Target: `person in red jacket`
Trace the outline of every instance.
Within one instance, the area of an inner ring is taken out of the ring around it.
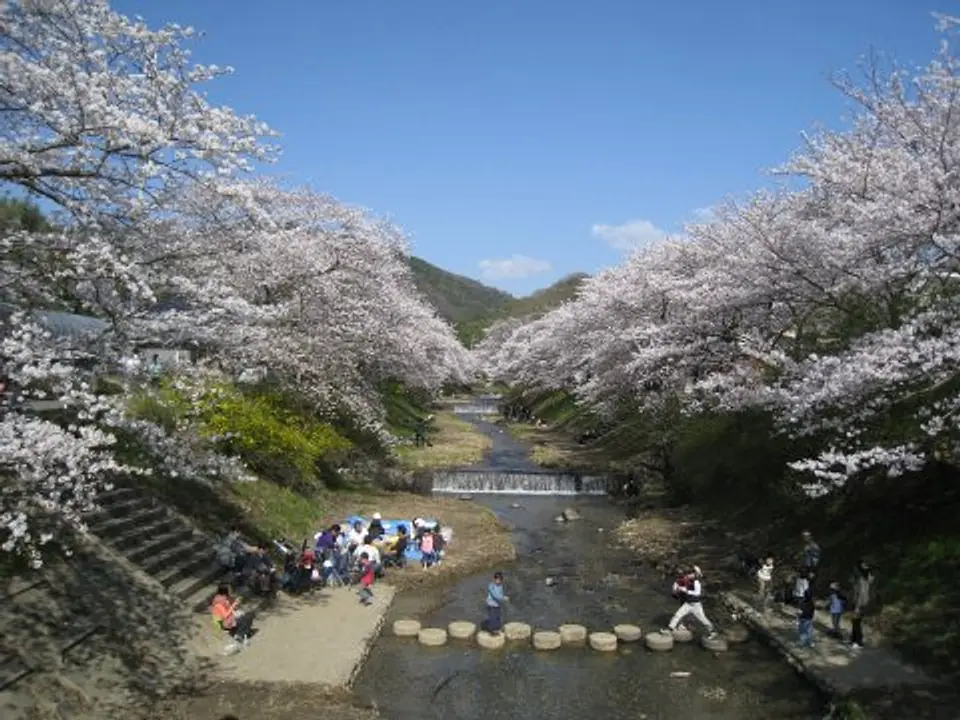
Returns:
[[[375,579],[374,566],[366,552],[362,552],[359,559],[361,571],[360,576],[360,583],[361,587],[359,593],[361,603],[368,606],[372,604],[373,593],[371,589]]]

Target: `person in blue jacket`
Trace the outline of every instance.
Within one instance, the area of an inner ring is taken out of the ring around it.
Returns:
[[[487,632],[496,635],[500,633],[502,628],[502,604],[510,599],[504,592],[503,583],[503,574],[499,571],[494,573],[493,580],[487,587],[486,606],[486,617],[481,624],[481,628]]]

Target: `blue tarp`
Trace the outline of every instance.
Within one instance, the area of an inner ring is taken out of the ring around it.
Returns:
[[[400,525],[404,525],[411,540],[406,549],[405,556],[408,560],[419,562],[421,558],[421,554],[419,549],[413,541],[413,537],[414,533],[412,520],[382,519],[381,522],[384,528],[386,537],[390,537],[397,534],[397,530]],[[355,515],[349,517],[342,523],[342,527],[345,531],[358,521],[362,523],[365,527],[369,527],[371,519]],[[430,519],[423,519],[424,527],[431,528],[436,525],[436,520]]]

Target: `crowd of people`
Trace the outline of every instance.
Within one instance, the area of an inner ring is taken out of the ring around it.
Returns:
[[[814,634],[818,592],[830,617],[829,634],[848,643],[852,652],[858,652],[864,645],[863,620],[871,608],[874,579],[873,568],[862,558],[857,564],[847,585],[833,579],[824,587],[821,572],[822,549],[809,531],[803,531],[799,562],[784,573],[778,572],[774,555],[768,553],[763,559],[745,558],[745,568],[756,580],[758,605],[762,613],[769,612],[773,602],[796,608],[797,622],[797,644],[802,647],[814,647]],[[850,632],[848,638],[844,634],[842,619],[848,614],[850,618]]]
[[[239,610],[230,588],[245,588],[255,595],[270,596],[280,590],[293,595],[328,586],[357,586],[360,603],[367,605],[373,604],[373,584],[391,568],[405,568],[412,554],[424,571],[440,566],[453,538],[452,529],[437,522],[415,517],[410,526],[400,522],[388,533],[380,513],[374,513],[369,523],[357,519],[346,527],[334,524],[306,539],[298,546],[282,538],[273,541],[273,549],[266,542],[255,545],[244,542],[239,528],[232,529],[216,548],[216,560],[230,581],[219,586],[211,604],[211,611],[217,624],[241,644],[247,642],[252,632],[252,617]],[[274,553],[280,557],[279,563],[274,561]],[[410,548],[416,548],[417,553],[409,553]]]

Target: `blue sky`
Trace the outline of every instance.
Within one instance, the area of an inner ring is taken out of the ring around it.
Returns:
[[[142,15],[152,24],[170,20],[194,26],[207,34],[194,48],[196,60],[234,66],[236,75],[209,86],[212,99],[258,115],[282,133],[284,156],[274,171],[389,216],[409,232],[416,255],[521,295],[577,270],[590,272],[617,262],[626,245],[679,230],[683,222],[724,197],[758,188],[767,182],[762,170],[783,161],[798,144],[800,132],[820,122],[836,126],[845,110],[844,101],[828,83],[829,72],[853,67],[872,46],[908,64],[927,63],[938,43],[930,11],[949,11],[953,2],[927,6],[929,0],[810,0],[801,4],[755,0],[648,2],[640,0],[405,0],[287,0],[273,3],[251,0],[118,0],[113,4],[123,12]]]

